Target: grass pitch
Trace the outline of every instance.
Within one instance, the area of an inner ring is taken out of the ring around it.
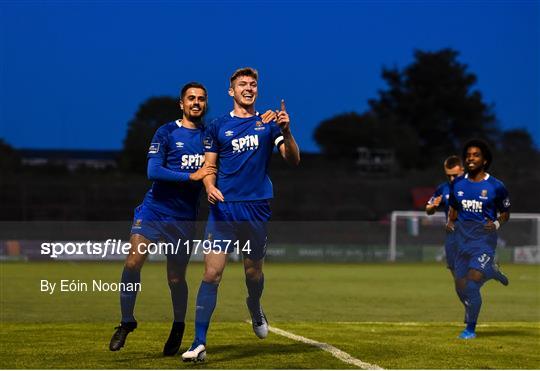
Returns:
[[[463,309],[453,291],[450,274],[441,264],[282,264],[268,263],[265,268],[266,285],[263,303],[272,326],[336,347],[365,362],[393,369],[466,368],[528,369],[540,368],[540,266],[507,265],[503,267],[511,281],[509,288],[490,281],[482,289],[483,303],[477,340],[461,341],[456,338],[462,327]],[[140,327],[128,337],[127,345],[119,352],[108,352],[108,342],[119,320],[119,300],[117,292],[57,292],[52,295],[40,292],[40,280],[58,281],[62,279],[90,282],[94,279],[114,282],[119,280],[122,267],[120,263],[86,263],[53,262],[49,263],[1,263],[0,332],[0,368],[111,368],[115,369],[144,368],[297,369],[346,369],[354,367],[315,347],[271,333],[265,341],[258,340],[245,321],[249,316],[244,304],[246,293],[241,265],[232,264],[226,269],[208,338],[208,361],[203,364],[183,364],[178,357],[166,358],[161,356],[162,345],[168,334],[172,313],[164,263],[146,263],[142,273],[142,291],[138,296],[136,312]],[[181,352],[189,345],[193,334],[194,299],[203,269],[202,264],[191,264],[188,270],[190,294],[186,332]]]

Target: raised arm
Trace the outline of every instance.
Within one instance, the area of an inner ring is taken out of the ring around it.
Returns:
[[[294,138],[290,129],[290,119],[285,107],[285,103],[283,99],[281,101],[281,110],[277,112],[277,123],[280,128],[283,139],[282,145],[279,146],[279,150],[281,155],[285,160],[287,162],[292,165],[298,165],[300,162],[300,153],[299,148]]]

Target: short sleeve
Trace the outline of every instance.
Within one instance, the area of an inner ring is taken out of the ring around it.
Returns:
[[[168,135],[167,131],[162,128],[159,128],[154,135],[150,144],[148,151],[147,158],[162,158],[162,159],[166,158],[166,154],[168,146]]]
[[[280,128],[275,121],[271,121],[273,122],[270,122],[271,133],[273,144],[278,148],[284,141],[284,139]]]
[[[505,186],[502,183],[497,186],[495,203],[496,207],[499,212],[505,212],[509,211],[511,204],[509,194]]]
[[[204,134],[203,144],[205,152],[213,152],[217,153],[219,149],[218,136],[218,124],[217,120],[213,120],[210,124],[206,126]]]

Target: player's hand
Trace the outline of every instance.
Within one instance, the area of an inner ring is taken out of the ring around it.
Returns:
[[[285,132],[290,130],[290,119],[288,114],[286,111],[285,102],[282,98],[281,103],[281,109],[280,111],[276,111],[277,116],[277,120],[276,121],[282,132]]]
[[[449,233],[453,233],[455,230],[455,226],[454,221],[449,220],[446,225],[446,232]]]
[[[207,193],[207,196],[208,200],[211,204],[215,204],[219,201],[220,202],[224,202],[224,197],[220,190],[216,187],[214,186],[210,186],[206,189]]]
[[[193,173],[191,173],[189,177],[191,181],[198,181],[202,180],[205,176],[210,175],[216,174],[217,170],[217,168],[212,166],[204,166],[199,169]]]
[[[489,232],[493,232],[497,230],[496,226],[493,221],[486,218],[486,223],[484,225],[484,230]]]
[[[271,110],[267,110],[265,113],[260,116],[260,117],[262,120],[263,124],[266,124],[272,121],[276,121],[277,119],[277,113]]]
[[[442,200],[442,195],[439,196],[433,199],[432,204],[433,205],[437,208],[440,204]]]

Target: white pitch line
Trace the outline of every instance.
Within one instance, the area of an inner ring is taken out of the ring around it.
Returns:
[[[349,354],[329,344],[320,342],[301,336],[295,334],[275,327],[269,326],[269,331],[282,336],[296,341],[305,343],[316,347],[320,349],[329,353],[336,358],[346,363],[351,364],[358,367],[362,369],[371,370],[380,370],[384,369],[375,364],[372,364],[365,362],[353,357]]]

